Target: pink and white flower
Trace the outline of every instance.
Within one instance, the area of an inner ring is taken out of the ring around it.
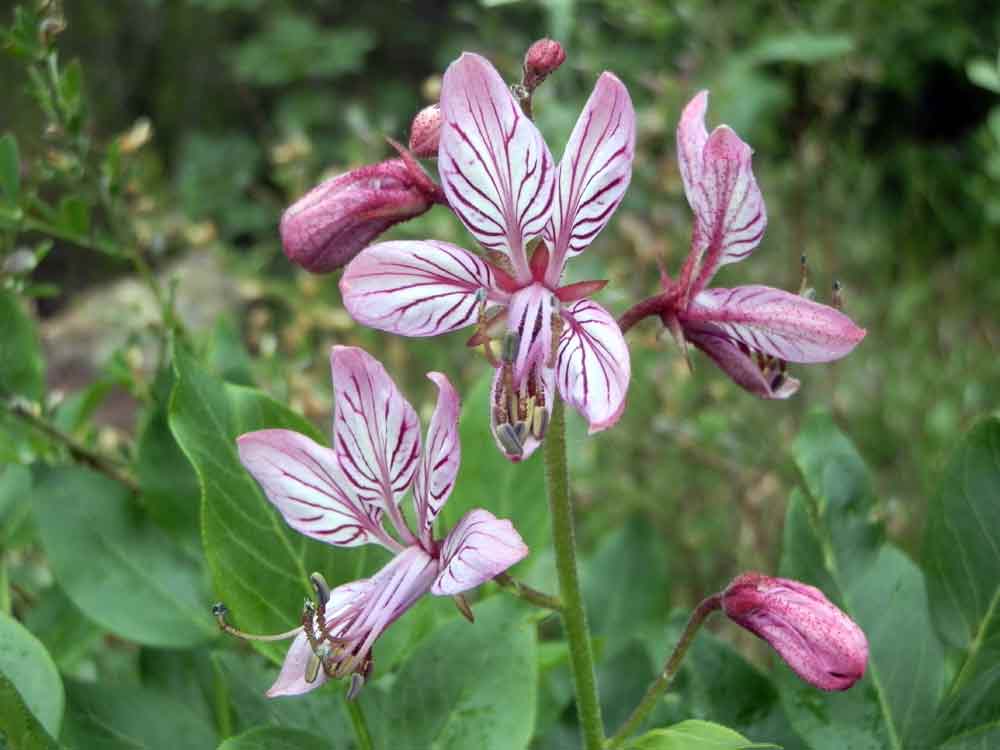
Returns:
[[[479,329],[469,344],[483,344],[497,368],[490,407],[491,425],[499,447],[510,460],[519,461],[534,452],[544,435],[555,394],[554,389],[587,418],[592,433],[616,424],[624,408],[630,372],[628,348],[612,315],[587,297],[606,284],[598,280],[562,285],[566,261],[584,251],[613,215],[630,182],[635,136],[634,111],[626,88],[613,74],[605,72],[600,77],[570,137],[562,160],[557,167],[538,129],[522,111],[497,71],[483,57],[465,52],[445,73],[441,98],[443,124],[439,147],[439,170],[448,204],[486,251],[486,258],[451,244],[432,240],[384,242],[368,247],[349,264],[340,283],[345,305],[356,321],[368,326],[406,336],[435,336],[478,323]],[[493,338],[501,341],[499,361],[492,354]],[[532,254],[528,244],[538,239]]]
[[[336,396],[332,450],[295,431],[275,429],[246,433],[238,439],[239,458],[287,522],[294,530],[341,548],[376,543],[393,553],[392,559],[373,577],[345,584],[330,591],[317,584],[318,607],[307,609],[277,680],[267,693],[270,697],[305,693],[331,678],[352,676],[351,695],[355,694],[371,671],[371,649],[382,632],[426,593],[454,597],[492,578],[527,556],[528,549],[511,523],[481,509],[470,510],[443,540],[435,540],[432,525],[452,491],[460,461],[458,426],[460,400],[444,374],[428,373],[440,392],[423,447],[418,416],[378,361],[359,348],[337,346],[330,357]],[[411,529],[399,508],[406,491],[411,490],[416,529]],[[385,517],[394,533],[385,528]]]
[[[646,314],[654,310],[678,339],[690,342],[710,356],[739,386],[765,399],[783,399],[798,391],[799,381],[786,375],[786,362],[815,363],[836,360],[849,353],[865,336],[865,332],[838,310],[792,293],[762,285],[707,289],[708,284],[720,267],[747,258],[761,241],[767,222],[765,205],[751,169],[751,149],[725,124],[708,133],[704,123],[708,92],[703,90],[685,107],[677,131],[677,154],[685,192],[695,217],[690,252],[677,280],[663,274],[663,291],[656,306],[640,304]],[[627,313],[622,322],[624,329],[634,322]]]

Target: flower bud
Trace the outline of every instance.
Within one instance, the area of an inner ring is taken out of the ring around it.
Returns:
[[[831,603],[819,589],[793,580],[765,576],[758,573],[746,573],[733,580],[722,595],[722,608],[730,619],[769,643],[801,679],[823,690],[839,691],[848,689],[864,675],[868,657],[868,645],[864,633],[847,615]]]
[[[434,204],[437,187],[411,158],[390,160],[362,167],[329,179],[311,190],[286,210],[281,219],[280,232],[285,253],[291,261],[314,273],[326,273],[343,266],[380,234],[396,224],[423,214]]]
[[[533,43],[526,53],[523,65],[524,74],[522,83],[530,91],[537,87],[548,75],[556,70],[566,60],[566,54],[561,44],[548,38],[544,38]]]
[[[436,157],[439,143],[442,120],[439,104],[433,104],[420,111],[414,118],[411,125],[409,147],[414,156],[421,158]]]

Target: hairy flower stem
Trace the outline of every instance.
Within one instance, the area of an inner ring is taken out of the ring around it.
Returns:
[[[629,309],[619,318],[618,322],[620,330],[624,334],[639,322],[647,317],[658,315],[663,308],[665,297],[665,293],[661,293],[641,301]]]
[[[551,517],[553,541],[560,594],[563,605],[561,612],[569,648],[578,714],[586,750],[599,750],[604,745],[604,736],[591,641],[577,568],[572,505],[569,494],[566,451],[564,404],[561,399],[556,399],[544,444],[546,481]]]
[[[636,731],[659,700],[662,694],[668,689],[699,629],[707,617],[721,606],[721,595],[715,594],[702,601],[692,613],[681,637],[667,661],[661,673],[650,686],[639,704],[619,730],[609,739],[606,746],[607,750],[612,750],[619,747]]]
[[[561,602],[558,598],[537,590],[523,583],[506,573],[502,573],[493,578],[497,584],[513,595],[536,606],[556,611],[561,611],[563,607]]]
[[[344,703],[350,718],[359,750],[372,750],[373,745],[372,741],[363,710],[357,700],[344,699]]]

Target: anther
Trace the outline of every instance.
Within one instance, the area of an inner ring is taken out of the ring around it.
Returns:
[[[474,615],[468,602],[462,594],[457,594],[452,597],[455,604],[460,613],[471,623],[475,620]]]
[[[514,362],[517,356],[518,350],[520,346],[520,335],[514,331],[508,331],[504,336],[502,340],[501,353],[501,357],[502,361],[509,364]]]
[[[346,696],[347,700],[351,701],[355,700],[363,687],[365,683],[365,677],[358,673],[353,673],[351,676],[351,681]]]
[[[494,433],[499,443],[506,453],[512,456],[519,456],[523,455],[523,446],[517,435],[513,426],[508,423],[495,425]]]
[[[331,591],[329,586],[324,577],[319,572],[315,572],[310,575],[309,579],[316,594],[317,600],[320,607],[324,607],[328,603]]]
[[[842,287],[841,282],[838,280],[833,282],[833,307],[838,310],[842,310],[843,304]]]
[[[530,431],[533,437],[541,442],[547,429],[549,414],[547,410],[543,404],[534,408],[530,425]]]

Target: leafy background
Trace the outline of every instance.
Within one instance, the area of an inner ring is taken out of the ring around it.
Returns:
[[[674,159],[673,130],[682,105],[700,88],[711,89],[710,123],[730,123],[751,145],[771,224],[752,260],[723,269],[720,284],[763,283],[797,289],[801,254],[822,300],[836,278],[845,285],[846,309],[869,333],[857,352],[836,365],[796,369],[804,389],[788,403],[757,402],[696,356],[693,371],[652,325],[630,334],[634,380],[621,425],[593,439],[570,421],[571,471],[606,721],[611,729],[626,717],[677,638],[687,609],[745,569],[779,572],[817,584],[862,624],[873,646],[869,673],[851,692],[825,696],[803,685],[753,639],[713,620],[635,747],[745,747],[744,739],[791,748],[991,748],[1000,743],[1000,426],[997,421],[1000,278],[1000,11],[980,2],[861,3],[582,1],[364,4],[246,0],[115,0],[65,4],[54,113],[33,55],[40,44],[34,4],[0,3],[5,101],[0,111],[0,546],[0,731],[11,747],[223,747],[228,748],[349,747],[358,740],[337,685],[298,700],[266,701],[280,648],[247,649],[219,637],[208,608],[225,599],[241,625],[260,631],[288,628],[309,589],[302,573],[321,569],[331,581],[349,580],[382,564],[377,553],[331,551],[284,530],[236,461],[231,438],[249,428],[287,426],[325,436],[331,407],[327,354],[332,343],[363,345],[383,360],[427,419],[433,396],[423,372],[447,371],[465,395],[462,474],[444,522],[479,503],[514,519],[534,551],[517,575],[554,591],[539,460],[513,470],[497,456],[483,419],[484,363],[464,348],[464,336],[411,342],[358,329],[342,310],[335,278],[301,274],[282,258],[275,228],[281,209],[321,177],[388,156],[384,135],[403,140],[412,114],[436,97],[443,68],[465,48],[483,52],[512,80],[528,43],[545,34],[562,40],[570,58],[535,96],[536,118],[557,155],[598,73],[611,68],[629,85],[640,119],[634,184],[611,226],[570,269],[573,279],[609,278],[600,300],[616,312],[655,289],[659,261],[676,270],[687,248],[691,221]],[[573,747],[577,741],[566,652],[556,621],[491,589],[476,606],[477,624],[468,627],[446,602],[422,602],[379,641],[376,682],[361,695],[373,747]],[[457,220],[439,210],[392,231],[394,236],[470,242]],[[116,481],[24,417],[33,414],[121,468],[129,482]],[[134,256],[137,250],[164,297],[157,300]]]

